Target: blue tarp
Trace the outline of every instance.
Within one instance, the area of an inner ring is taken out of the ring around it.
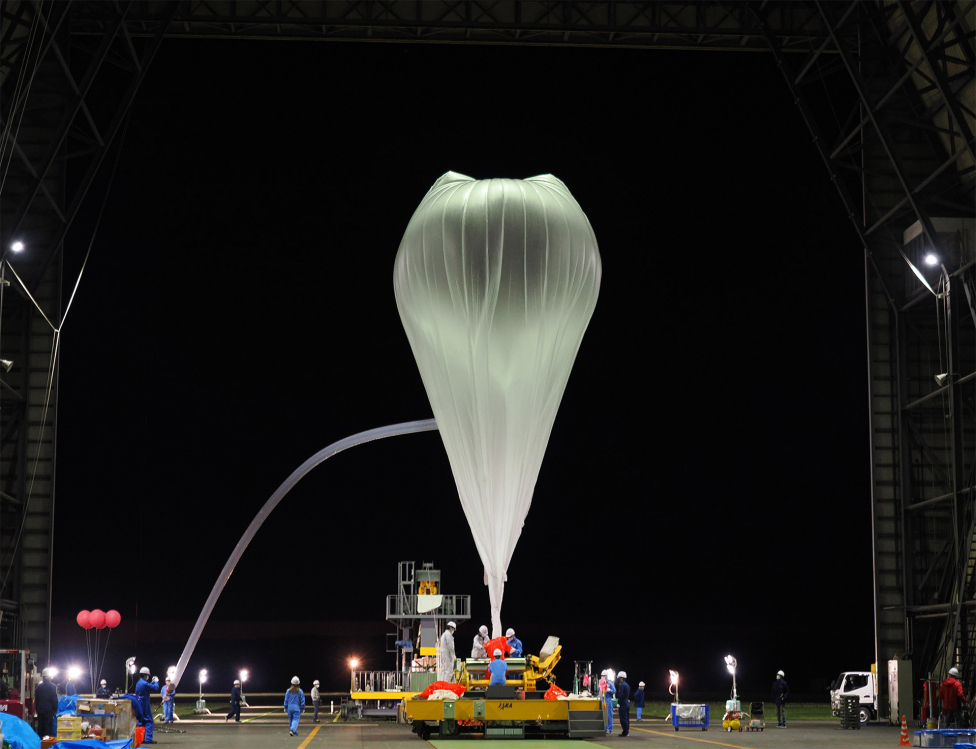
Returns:
[[[102,749],[128,749],[132,745],[132,740],[128,739],[105,742],[94,739],[63,741],[53,745],[53,749],[73,749],[77,748]]]
[[[75,716],[77,713],[77,707],[78,695],[73,695],[69,696],[63,695],[58,698],[58,709],[57,716],[60,717],[64,715]]]
[[[3,714],[0,718],[4,740],[14,749],[40,749],[41,741],[37,734],[27,722],[10,714]]]

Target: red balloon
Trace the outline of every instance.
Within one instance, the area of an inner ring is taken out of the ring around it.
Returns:
[[[96,609],[90,612],[90,624],[95,628],[100,630],[105,628],[106,624],[106,613],[99,609]]]
[[[105,615],[106,626],[113,629],[119,625],[121,621],[121,617],[118,611],[114,610],[109,610]]]
[[[90,619],[91,612],[87,610],[83,610],[77,614],[76,620],[79,626],[85,629],[91,629],[93,625],[91,624]]]

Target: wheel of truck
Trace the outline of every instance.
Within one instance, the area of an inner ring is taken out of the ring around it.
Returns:
[[[867,724],[871,717],[871,711],[865,707],[861,707],[859,711],[859,720],[861,725]]]

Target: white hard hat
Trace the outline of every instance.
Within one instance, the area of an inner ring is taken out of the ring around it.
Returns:
[[[645,682],[641,681],[639,683],[639,687],[643,687],[645,686]]]
[[[295,676],[294,676],[291,681],[292,686],[293,685],[299,685],[300,681],[299,677]]]
[[[235,679],[233,683],[234,686],[238,686],[242,683],[240,681]]]
[[[50,668],[44,668],[42,671],[42,676],[46,678],[53,678],[53,670]]]
[[[100,685],[102,686],[106,686],[107,685],[107,681],[103,679],[103,680],[100,681]]]
[[[319,680],[314,680],[313,682],[313,686],[319,686],[320,684]]]
[[[949,675],[955,677],[959,675],[959,672],[957,668],[954,667],[949,669]]]
[[[777,672],[777,676],[781,676],[785,677],[784,671],[780,670]]]
[[[450,621],[447,623],[447,627],[455,628],[456,630],[457,626],[456,623],[452,621]]]
[[[623,671],[618,672],[618,676],[621,678],[626,678],[627,675],[625,671],[621,670]]]
[[[604,669],[605,670],[601,671],[601,676],[606,676],[608,672],[608,670]]]
[[[479,633],[486,636],[488,633],[488,628],[484,625],[483,625],[479,627]]]
[[[140,670],[140,674],[149,675],[151,670],[147,667],[142,667]]]
[[[495,656],[500,656],[503,654],[502,653],[501,649],[497,648],[495,648],[493,654]]]
[[[515,635],[515,633],[514,629],[510,628],[506,630],[506,637],[510,637]]]

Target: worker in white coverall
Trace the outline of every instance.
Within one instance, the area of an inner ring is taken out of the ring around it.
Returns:
[[[438,671],[438,680],[448,682],[453,682],[454,678],[454,663],[456,658],[455,649],[454,638],[453,634],[456,628],[455,622],[449,621],[445,630],[440,639],[437,665]]]
[[[472,649],[471,658],[483,659],[487,658],[487,653],[485,649],[485,644],[489,638],[488,635],[488,631],[487,626],[483,625],[479,628],[479,632],[474,636]]]

